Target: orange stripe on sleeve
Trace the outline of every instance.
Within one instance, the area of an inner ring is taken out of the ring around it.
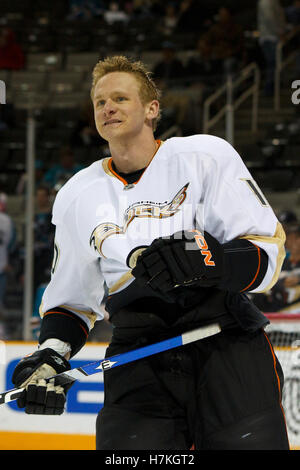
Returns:
[[[249,289],[253,284],[257,278],[258,275],[260,270],[261,264],[261,255],[260,248],[256,245],[252,244],[257,248],[258,252],[258,266],[257,270],[253,279],[250,283],[250,284],[240,291],[241,292],[243,292]]]
[[[66,316],[73,319],[75,318],[73,316],[68,314],[64,312],[56,311],[49,311],[47,312],[42,316],[45,317],[46,315],[53,314],[58,314]],[[86,329],[78,322],[79,325],[84,332],[84,335],[85,333],[86,337],[88,337],[88,333]]]

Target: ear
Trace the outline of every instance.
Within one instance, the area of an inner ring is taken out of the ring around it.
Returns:
[[[158,116],[159,112],[160,105],[158,100],[153,100],[146,105],[146,119],[152,120],[156,118]]]

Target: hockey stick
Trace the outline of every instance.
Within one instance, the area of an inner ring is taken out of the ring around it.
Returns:
[[[88,364],[84,366],[67,371],[45,379],[47,383],[54,378],[56,385],[63,385],[78,380],[84,376],[89,376],[99,372],[108,370],[146,357],[193,342],[215,335],[221,331],[219,324],[212,324],[210,325],[198,328],[169,339],[120,354]],[[0,404],[7,403],[19,398],[24,388],[15,388],[0,394]]]

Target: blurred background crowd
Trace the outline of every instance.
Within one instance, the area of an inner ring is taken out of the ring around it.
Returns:
[[[29,107],[33,111],[36,124],[35,169],[34,261],[33,287],[32,338],[37,340],[39,328],[38,308],[43,291],[49,280],[53,253],[54,228],[51,222],[51,210],[56,193],[70,177],[93,161],[108,156],[107,144],[98,135],[94,124],[92,104],[89,97],[92,69],[98,60],[112,54],[123,54],[146,62],[163,94],[162,101],[163,117],[156,132],[161,139],[174,135],[186,135],[203,132],[204,102],[230,78],[234,81],[248,65],[254,63],[260,71],[258,129],[251,132],[247,126],[252,104],[246,101],[235,123],[235,146],[272,205],[287,233],[286,257],[279,281],[270,292],[253,296],[255,301],[264,312],[279,312],[300,313],[300,136],[299,106],[291,101],[291,82],[300,79],[299,41],[300,13],[300,0],[251,0],[237,1],[203,0],[55,0],[48,2],[41,0],[1,0],[0,5],[0,79],[6,84],[6,104],[0,104],[0,339],[21,339],[24,282],[26,185],[28,176],[26,166],[26,126]],[[284,54],[294,54],[293,60],[282,76],[281,90],[282,108],[275,113],[273,105],[278,45],[291,37]],[[107,341],[111,327],[102,321],[91,335],[91,340]],[[217,113],[222,107],[221,98],[214,103],[213,111]],[[224,137],[223,130],[216,126],[209,132]]]

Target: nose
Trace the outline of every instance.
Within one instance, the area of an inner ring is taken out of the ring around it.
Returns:
[[[114,102],[109,98],[108,98],[103,108],[104,115],[105,117],[113,115],[116,112]]]

